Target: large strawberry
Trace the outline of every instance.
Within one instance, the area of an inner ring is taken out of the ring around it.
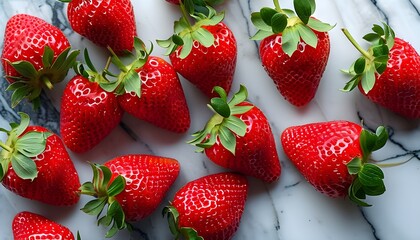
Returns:
[[[370,100],[398,114],[407,118],[420,118],[420,56],[412,46],[407,42],[399,38],[395,38],[395,34],[389,26],[385,24],[383,28],[378,25],[374,25],[372,29],[375,32],[364,35],[364,39],[372,43],[367,51],[362,48],[354,39],[346,29],[342,29],[345,34],[362,55],[360,58],[355,61],[348,72],[353,78],[347,83],[343,90],[350,91],[358,86],[359,90]]]
[[[137,221],[143,219],[151,214],[158,206],[161,202],[169,188],[176,179],[179,173],[180,167],[179,163],[174,159],[149,155],[125,155],[113,159],[107,162],[103,165],[91,165],[94,173],[92,182],[82,184],[81,193],[93,196],[97,198],[87,203],[82,210],[88,214],[98,216],[98,223],[107,226],[112,225],[106,236],[109,237],[114,235],[117,231],[128,227],[130,225],[125,221]],[[104,216],[100,217],[102,211],[107,203],[109,208]]]
[[[120,105],[125,111],[140,119],[147,121],[154,125],[164,129],[178,133],[184,133],[190,128],[190,114],[183,90],[177,74],[171,65],[162,58],[154,56],[150,56],[150,51],[145,48],[144,43],[136,37],[135,42],[135,47],[136,53],[134,59],[130,64],[126,65],[114,54],[112,59],[113,63],[117,65],[121,72],[115,81],[108,85],[108,91],[113,91],[118,95],[117,98]]]
[[[168,216],[168,221],[170,226],[171,232],[175,235],[175,239],[180,239],[181,236],[186,239],[209,240],[228,240],[232,238],[239,226],[247,197],[248,184],[246,178],[242,175],[231,173],[220,173],[202,177],[188,183],[179,190],[175,195],[171,205],[167,207],[163,210],[163,214]]]
[[[75,240],[74,236],[68,228],[49,219],[45,217],[35,213],[25,211],[17,214],[14,218],[12,224],[12,230],[14,239],[20,240],[31,239],[46,239]]]
[[[211,99],[209,106],[215,114],[208,122],[203,130],[194,134],[194,139],[188,142],[197,146],[214,162],[219,165],[260,179],[267,182],[271,182],[275,181],[280,177],[281,171],[281,166],[279,160],[273,135],[268,121],[262,111],[258,108],[250,103],[245,101],[247,97],[247,89],[242,85],[240,89],[229,102],[227,102],[226,93],[222,88],[216,86],[215,90],[221,97]]]
[[[306,1],[294,0],[296,15],[293,11],[280,8],[278,0],[274,0],[275,9],[264,7],[258,12],[252,13],[251,19],[254,24],[259,30],[252,38],[254,40],[261,40],[259,51],[263,67],[275,84],[278,90],[283,97],[292,104],[299,107],[308,104],[314,97],[328,61],[330,49],[330,40],[327,32],[333,27],[310,16],[315,12],[315,1]]]
[[[89,70],[81,71],[69,81],[63,93],[61,101],[60,126],[61,135],[66,146],[71,150],[78,153],[82,153],[91,149],[101,142],[120,122],[123,114],[123,111],[119,105],[115,94],[104,90],[101,85],[108,83],[104,73],[98,73],[89,58],[86,50],[85,53],[85,59]]]
[[[33,103],[35,107],[40,107],[40,95],[43,88],[51,89],[53,85],[63,80],[66,76],[68,71],[74,64],[78,51],[70,51],[70,45],[65,35],[56,27],[37,17],[25,14],[17,14],[9,19],[6,26],[4,40],[4,45],[2,53],[1,60],[6,78],[11,84],[7,89],[14,91],[11,101],[14,108],[21,100],[26,98]]]
[[[62,2],[68,2],[67,14],[69,22],[73,30],[83,36],[102,47],[110,47],[119,54],[133,50],[133,38],[137,35],[136,30],[135,18],[132,4],[130,0],[63,0],[59,0]]]
[[[362,200],[368,195],[374,196],[382,194],[385,190],[383,180],[384,176],[382,170],[377,166],[369,162],[371,153],[385,145],[388,135],[385,127],[378,127],[375,134],[366,130],[357,124],[346,121],[330,121],[290,127],[284,130],[281,136],[282,145],[286,155],[294,164],[307,180],[311,184],[319,191],[331,197],[340,197],[349,196],[351,200],[362,206],[370,206]]]
[[[8,136],[7,141],[0,144],[3,149],[1,152],[1,168],[0,177],[4,186],[11,191],[23,197],[49,204],[58,206],[73,205],[77,203],[79,199],[78,191],[80,184],[78,174],[69,156],[61,139],[55,134],[51,133],[45,128],[38,126],[29,126],[29,117],[25,114],[21,113],[21,125],[11,124],[12,127],[10,131],[4,130]]]
[[[201,14],[195,12],[193,7],[189,7],[191,3],[187,5],[181,4],[181,9],[183,13],[183,17],[175,23],[175,34],[167,40],[158,41],[158,44],[163,47],[168,48],[168,53],[171,61],[176,71],[179,73],[205,94],[210,97],[214,96],[212,91],[213,87],[218,86],[222,87],[226,92],[230,91],[236,67],[237,53],[237,47],[236,40],[231,30],[222,22],[224,14],[217,13],[214,9],[208,7],[208,15]],[[194,19],[199,19],[192,25],[189,20],[189,16],[194,16]]]

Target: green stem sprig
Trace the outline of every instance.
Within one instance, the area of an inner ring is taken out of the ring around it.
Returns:
[[[195,229],[188,227],[179,227],[179,215],[178,211],[175,207],[171,206],[167,206],[163,209],[162,213],[163,217],[167,217],[169,228],[175,240],[183,239],[188,240],[204,240],[204,238],[198,235],[197,231]]]

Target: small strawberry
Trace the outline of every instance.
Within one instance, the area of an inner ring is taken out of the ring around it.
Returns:
[[[45,218],[45,217],[35,213],[25,211],[17,214],[14,218],[12,224],[12,230],[14,238],[18,240],[33,239],[47,239],[54,240],[52,239],[69,240],[75,240],[74,236],[68,228],[49,219]]]
[[[163,210],[163,216],[167,215],[170,228],[176,239],[183,237],[186,239],[217,240],[228,240],[232,238],[239,226],[241,217],[244,210],[245,204],[247,198],[248,184],[246,178],[242,175],[231,173],[220,173],[203,177],[190,182],[185,185],[175,194],[173,202]]]
[[[28,115],[21,113],[21,125],[13,123],[9,131],[2,129],[2,131],[7,133],[8,137],[5,143],[0,142],[0,146],[4,149],[1,152],[0,179],[6,188],[20,196],[48,204],[60,206],[74,205],[78,202],[79,198],[77,193],[80,186],[78,174],[68,154],[62,141],[58,136],[39,126],[28,126],[30,121]]]
[[[134,60],[129,65],[124,65],[120,59],[114,54],[112,60],[113,62],[121,71],[117,78],[118,79],[109,85],[108,91],[113,91],[118,95],[117,99],[123,110],[138,118],[146,121],[154,125],[167,130],[178,133],[184,133],[190,128],[190,114],[183,90],[177,74],[171,65],[162,58],[154,56],[150,56],[150,51],[145,50],[144,43],[136,37],[135,42],[136,55]]]
[[[387,130],[383,127],[378,127],[375,134],[354,123],[346,121],[330,121],[290,127],[284,130],[281,136],[282,145],[286,155],[303,175],[318,191],[331,197],[341,197],[348,196],[353,201],[362,206],[371,206],[361,200],[366,198],[366,195],[375,196],[382,194],[386,190],[383,181],[384,176],[382,170],[376,165],[369,163],[371,153],[379,149],[385,145],[388,137]]]
[[[268,74],[273,80],[278,90],[283,97],[292,104],[299,107],[308,104],[314,97],[328,61],[330,49],[330,40],[327,32],[333,27],[328,24],[324,23],[310,16],[315,12],[315,0],[307,1],[294,0],[294,6],[297,14],[290,10],[280,8],[278,0],[274,0],[275,9],[264,7],[258,12],[252,13],[251,18],[253,24],[260,30],[250,39],[257,40],[261,40],[259,51],[263,67]]]
[[[43,88],[53,89],[53,84],[63,81],[66,76],[70,67],[72,67],[79,52],[77,51],[70,51],[70,45],[67,38],[61,30],[56,27],[37,17],[25,14],[17,14],[9,19],[5,28],[4,45],[2,53],[1,60],[6,78],[11,84],[7,89],[13,91],[11,102],[13,108],[25,98],[32,102],[35,108],[40,107],[40,95]]]
[[[159,40],[158,43],[161,47],[168,48],[167,53],[176,71],[179,73],[205,94],[210,97],[214,96],[212,91],[213,87],[218,86],[222,87],[226,92],[230,91],[236,67],[237,53],[237,45],[236,40],[232,32],[222,21],[224,17],[224,13],[218,13],[212,8],[207,5],[208,14],[197,13],[190,3],[185,5],[180,5],[183,15],[180,20],[175,22],[175,32],[173,36],[166,40]],[[197,21],[192,25],[189,20],[189,16],[193,16]]]
[[[71,150],[78,153],[82,153],[90,150],[102,141],[120,123],[123,113],[123,111],[119,105],[116,97],[114,93],[105,91],[101,85],[108,83],[104,73],[98,73],[91,62],[86,49],[85,54],[85,60],[89,70],[85,71],[81,68],[78,74],[69,81],[63,93],[61,101],[60,126],[60,131],[65,145]]]
[[[372,29],[375,32],[364,35],[364,39],[372,43],[367,51],[362,48],[354,39],[345,28],[343,31],[350,41],[358,50],[363,55],[355,61],[348,72],[353,78],[347,83],[343,90],[350,91],[358,86],[359,90],[370,100],[406,118],[420,118],[420,56],[412,46],[407,42],[399,38],[395,38],[395,33],[389,26],[384,23],[384,27],[375,24]]]
[[[194,134],[194,139],[188,142],[199,147],[199,151],[204,151],[207,156],[214,162],[219,165],[260,179],[266,182],[275,182],[280,176],[281,172],[281,168],[272,131],[267,119],[261,110],[250,103],[245,101],[247,97],[247,89],[242,85],[240,89],[228,103],[226,97],[227,95],[222,88],[216,86],[215,91],[221,96],[210,100],[209,108],[216,114],[206,123],[205,129]]]
[[[133,38],[137,35],[136,30],[135,18],[132,4],[130,0],[89,0],[61,0],[59,1],[68,3],[67,14],[70,25],[74,31],[87,38],[96,44],[103,47],[110,47],[119,54],[133,50]]]
[[[107,237],[111,237],[119,230],[126,228],[131,226],[125,221],[137,221],[146,218],[158,207],[166,193],[177,177],[179,173],[180,167],[179,163],[174,159],[148,155],[125,155],[113,159],[107,162],[103,165],[91,165],[94,173],[92,182],[87,182],[82,185],[81,189],[81,193],[87,195],[95,196],[97,199],[88,202],[82,210],[88,214],[98,216],[98,224],[106,226],[113,225],[107,233]],[[107,212],[105,216],[100,217],[102,211],[106,204],[108,204]]]

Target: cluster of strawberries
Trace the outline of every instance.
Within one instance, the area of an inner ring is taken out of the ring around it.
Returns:
[[[10,86],[8,90],[14,91],[11,101],[14,107],[25,99],[40,107],[39,95],[43,89],[52,89],[54,84],[63,81],[72,66],[77,73],[67,84],[61,99],[60,137],[39,126],[29,126],[29,116],[21,112],[21,124],[11,123],[9,130],[1,129],[8,137],[5,143],[1,142],[0,179],[5,187],[20,196],[58,206],[75,205],[82,194],[95,197],[81,209],[88,214],[97,216],[98,224],[110,227],[105,236],[111,237],[119,230],[131,227],[129,222],[138,221],[147,217],[156,209],[179,174],[180,164],[176,159],[149,155],[126,155],[115,158],[102,165],[92,164],[93,180],[82,184],[66,149],[79,153],[87,152],[101,142],[120,122],[124,112],[171,132],[184,133],[190,128],[190,115],[178,73],[210,98],[209,107],[214,113],[203,129],[195,133],[190,142],[215,163],[233,171],[205,176],[188,183],[176,193],[171,204],[163,210],[175,238],[217,240],[231,239],[238,227],[246,202],[248,185],[245,174],[271,184],[280,178],[281,168],[274,137],[267,119],[258,107],[247,101],[247,90],[244,86],[228,100],[236,66],[237,46],[233,32],[223,23],[224,15],[210,6],[223,1],[185,0],[166,0],[180,6],[182,17],[175,23],[173,36],[165,40],[157,40],[159,45],[168,49],[170,63],[152,53],[136,35],[134,12],[130,0],[91,1],[75,0],[60,0],[68,3],[68,19],[73,30],[100,46],[108,48],[110,56],[103,70],[97,71],[89,57],[88,50],[84,51],[84,63],[76,62],[79,51],[70,49],[70,43],[59,29],[39,18],[24,14],[15,15],[7,23],[1,61]],[[332,197],[348,197],[361,206],[370,206],[364,201],[366,196],[381,195],[385,190],[381,168],[369,162],[371,153],[384,146],[388,137],[386,129],[381,126],[373,133],[352,122],[344,121],[330,121],[290,127],[284,130],[280,138],[284,152],[308,181],[319,191]],[[252,40],[261,40],[260,53],[262,64],[284,98],[297,107],[304,106],[314,98],[329,57],[330,40],[327,32],[333,27],[314,18],[315,1],[294,1],[295,11],[280,8],[278,0],[274,0],[275,9],[266,7],[252,14],[251,20],[258,29]],[[362,54],[347,71],[352,77],[343,90],[349,91],[357,87],[371,100],[407,118],[420,118],[420,57],[410,44],[396,37],[391,27],[374,25],[373,32],[363,38],[372,43],[368,50],[362,49],[344,28],[344,33]],[[13,220],[13,231],[16,239],[26,239],[39,234],[59,235],[64,239],[74,239],[74,235],[66,228],[34,213],[21,212]],[[111,63],[120,71],[115,74],[108,69]]]

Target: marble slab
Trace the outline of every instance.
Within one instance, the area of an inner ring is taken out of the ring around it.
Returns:
[[[279,181],[270,185],[250,178],[250,191],[240,226],[234,240],[268,239],[301,240],[305,239],[322,240],[328,239],[389,240],[399,239],[420,240],[420,186],[420,129],[418,120],[408,120],[370,102],[358,92],[344,93],[340,91],[347,79],[339,70],[348,68],[358,54],[341,32],[341,28],[348,28],[356,39],[360,39],[375,23],[386,22],[393,28],[398,36],[410,42],[416,50],[420,50],[420,0],[318,0],[315,16],[321,20],[337,25],[330,33],[331,41],[331,55],[315,99],[304,108],[296,108],[282,98],[261,65],[258,53],[258,43],[248,38],[256,32],[250,20],[250,14],[264,6],[274,6],[270,0],[227,0],[225,4],[218,6],[219,10],[226,10],[225,23],[232,28],[238,43],[238,62],[232,89],[236,91],[242,83],[249,89],[249,100],[261,108],[269,120],[275,137],[283,171]],[[375,128],[379,125],[386,125],[390,130],[390,139],[384,148],[373,156],[378,160],[387,163],[412,160],[404,165],[384,169],[387,190],[384,195],[367,199],[374,206],[367,208],[357,207],[347,199],[331,199],[317,192],[308,184],[283,153],[279,138],[282,131],[288,126],[337,119],[360,122],[362,118],[368,128]],[[203,155],[194,152],[195,148],[185,143],[193,132],[201,128],[211,113],[206,107],[207,98],[181,77],[192,119],[191,126],[187,133],[181,135],[167,132],[126,114],[120,126],[116,129],[97,147],[85,154],[70,153],[83,182],[92,179],[87,161],[102,163],[116,156],[132,153],[144,153],[172,157],[181,162],[181,173],[158,210],[150,217],[134,224],[135,230],[130,234],[124,230],[112,239],[134,239],[157,240],[171,239],[167,224],[159,212],[179,188],[187,182],[202,176],[224,170],[211,162]],[[106,229],[96,226],[95,219],[78,210],[91,198],[83,197],[77,205],[69,208],[53,207],[22,198],[0,187],[0,239],[12,239],[11,222],[16,213],[27,210],[39,213],[65,225],[74,232],[79,231],[85,239],[103,239]],[[19,13],[28,13],[42,18],[58,27],[68,36],[73,48],[89,48],[93,59],[99,65],[104,64],[106,57],[104,51],[76,33],[69,26],[66,15],[66,5],[53,0],[0,0],[0,48],[2,48],[5,24],[12,15]],[[17,112],[22,111],[29,113],[34,124],[40,124],[58,133],[60,97],[67,81],[58,84],[54,90],[43,95],[43,104],[41,110],[33,111],[30,105],[22,104],[13,109],[10,106],[10,93],[4,91],[7,86],[2,69],[0,75],[0,127],[7,127],[9,122],[18,120]],[[168,37],[172,32],[172,22],[180,16],[177,8],[163,0],[132,0],[135,11],[138,34],[145,42]],[[291,7],[292,0],[281,0],[282,7]],[[155,46],[154,55],[163,56],[164,50]]]

